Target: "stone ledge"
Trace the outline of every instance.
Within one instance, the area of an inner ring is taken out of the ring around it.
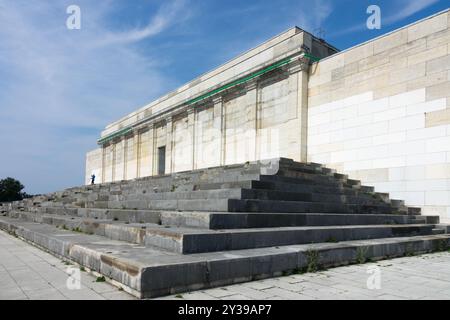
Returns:
[[[0,228],[43,248],[53,254],[75,262],[92,270],[100,273],[125,286],[127,291],[141,298],[147,298],[248,281],[282,275],[286,272],[294,272],[339,266],[354,263],[360,263],[370,260],[378,260],[447,249],[450,244],[450,235],[441,235],[357,241],[351,241],[334,244],[323,243],[319,244],[287,246],[272,248],[245,250],[184,256],[136,246],[95,236],[81,235],[69,232],[62,232],[53,228],[36,224],[19,222],[2,218],[0,222]]]

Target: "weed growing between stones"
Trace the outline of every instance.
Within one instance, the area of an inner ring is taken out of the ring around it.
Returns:
[[[413,245],[411,244],[407,244],[405,250],[404,256],[409,257],[415,256],[415,251],[414,253]]]
[[[104,276],[100,276],[102,277],[97,277],[96,281],[95,282],[99,283],[107,281],[106,280]]]
[[[434,251],[437,252],[441,252],[446,251],[448,247],[446,239],[439,239],[435,242],[434,243]]]
[[[369,248],[367,247],[358,247],[356,254],[356,262],[359,264],[363,264],[367,262],[368,261],[367,257],[367,253]]]
[[[318,271],[319,269],[319,252],[316,250],[309,250],[306,252],[307,262],[306,272],[310,273],[314,273]]]

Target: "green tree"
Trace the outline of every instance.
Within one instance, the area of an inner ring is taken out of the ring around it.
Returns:
[[[22,200],[26,194],[21,192],[24,188],[24,186],[19,181],[12,178],[5,178],[7,179],[0,180],[0,202],[9,202],[13,201]]]

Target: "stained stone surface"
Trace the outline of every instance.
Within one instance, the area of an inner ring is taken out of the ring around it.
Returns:
[[[81,288],[78,290],[70,290],[66,285],[69,275],[67,272],[68,267],[77,268],[77,266],[65,263],[60,259],[53,256],[33,246],[0,230],[0,300],[20,300],[24,299],[37,300],[117,300],[133,299],[132,296],[107,283],[100,282],[96,282],[97,278],[93,275],[85,272],[81,272]]]
[[[412,257],[406,257],[375,263],[340,267],[317,273],[287,276],[216,288],[157,298],[163,300],[262,300],[266,299],[273,300],[283,299],[314,300],[337,299],[343,300],[358,299],[372,299],[376,300],[389,299],[450,299],[450,253],[444,252]],[[104,299],[135,299],[126,293],[107,283],[95,283],[96,277],[87,273],[82,273],[82,289],[77,291],[68,290],[65,286],[68,277],[66,271],[68,266],[59,259],[5,233],[0,230],[0,299],[8,300],[17,299],[81,299],[85,300]],[[381,271],[381,290],[371,290],[367,289],[368,268],[379,267]]]

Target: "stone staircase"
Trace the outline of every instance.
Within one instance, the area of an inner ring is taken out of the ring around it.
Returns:
[[[420,216],[420,209],[406,207],[403,201],[389,199],[389,194],[379,193],[355,180],[315,163],[297,163],[287,159],[276,159],[119,182],[74,188],[0,206],[0,228],[12,233],[66,260],[70,260],[105,276],[113,283],[141,298],[152,297],[264,278],[292,272],[314,271],[314,268],[334,266],[446,249],[450,242],[449,227],[439,224],[439,216]]]

